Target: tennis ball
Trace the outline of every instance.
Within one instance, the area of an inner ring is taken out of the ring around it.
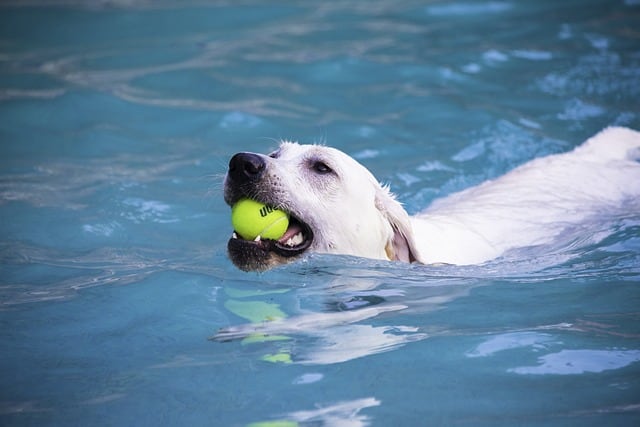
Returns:
[[[269,239],[276,240],[283,236],[287,229],[289,224],[289,217],[287,213],[283,211],[250,199],[245,198],[237,202],[232,208],[231,220],[234,229],[243,239],[250,240],[255,240],[259,235],[261,239]]]

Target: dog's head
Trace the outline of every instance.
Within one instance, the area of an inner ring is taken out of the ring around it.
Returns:
[[[234,264],[244,270],[264,270],[296,258],[309,251],[350,255],[379,259],[401,260],[408,262],[418,261],[408,215],[387,188],[381,186],[369,171],[355,160],[339,150],[319,145],[302,145],[283,141],[278,150],[268,155],[252,153],[238,153],[231,158],[224,184],[224,199],[231,207],[241,198],[249,198],[285,211],[290,215],[289,228],[279,240],[243,240],[235,232],[228,243],[229,256]]]

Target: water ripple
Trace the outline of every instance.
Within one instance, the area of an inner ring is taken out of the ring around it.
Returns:
[[[0,263],[7,268],[24,265],[49,267],[53,273],[56,269],[69,271],[71,274],[56,280],[53,276],[44,284],[35,282],[29,283],[8,283],[6,277],[0,287],[0,310],[27,303],[63,300],[73,297],[81,290],[106,285],[126,285],[139,282],[153,274],[165,271],[180,271],[221,277],[220,269],[204,261],[212,256],[209,248],[204,248],[187,253],[183,250],[175,250],[140,248],[132,248],[128,249],[105,247],[82,253],[75,253],[61,249],[51,249],[19,243],[3,242],[0,246]]]

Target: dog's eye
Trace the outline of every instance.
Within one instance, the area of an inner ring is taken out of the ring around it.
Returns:
[[[321,161],[314,161],[312,164],[312,169],[319,174],[328,174],[333,172],[333,170],[325,163]]]
[[[276,150],[268,155],[268,157],[276,159],[280,156],[280,150]]]

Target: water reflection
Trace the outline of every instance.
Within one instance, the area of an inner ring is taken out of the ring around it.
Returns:
[[[563,350],[540,357],[536,365],[516,367],[508,371],[518,374],[541,375],[573,375],[587,373],[600,373],[609,370],[620,369],[640,361],[640,350],[601,350],[580,349],[576,350]]]
[[[371,420],[368,416],[359,414],[361,410],[371,407],[379,406],[381,402],[373,397],[365,398],[341,402],[331,405],[312,410],[295,411],[284,415],[280,420],[251,423],[247,427],[264,427],[280,425],[285,426],[289,425],[294,426],[298,423],[311,423],[308,425],[338,426],[345,427],[360,427],[369,425]]]
[[[250,323],[221,329],[212,339],[220,342],[243,339],[247,342],[259,342],[276,341],[285,341],[280,347],[279,357],[272,355],[263,360],[279,362],[291,362],[305,364],[329,364],[338,363],[395,349],[407,343],[425,339],[428,335],[419,331],[419,328],[411,326],[378,326],[356,323],[376,317],[384,313],[406,310],[406,305],[388,303],[347,311],[311,313],[256,323]],[[300,340],[300,345],[284,338],[291,337],[307,337]],[[284,356],[291,353],[291,357]]]
[[[348,264],[338,272],[331,266],[336,257],[315,257],[312,267],[308,265],[301,270],[299,265],[260,276],[261,282],[256,284],[259,290],[239,290],[227,285],[225,292],[229,297],[224,304],[226,309],[250,322],[221,328],[211,339],[218,342],[239,340],[246,344],[261,343],[270,353],[275,347],[277,352],[268,354],[261,359],[273,362],[325,365],[339,363],[397,349],[405,345],[426,339],[438,328],[411,324],[414,314],[438,310],[451,301],[466,296],[471,289],[482,284],[479,280],[432,275],[433,270],[428,268],[416,269],[412,278],[406,277],[410,266],[373,262],[369,260],[350,260],[355,264],[350,269]],[[304,281],[296,287],[291,287],[292,272],[301,276]],[[289,282],[289,292],[284,292],[285,282]],[[371,268],[362,269],[362,262]],[[243,284],[233,281],[234,286]]]

